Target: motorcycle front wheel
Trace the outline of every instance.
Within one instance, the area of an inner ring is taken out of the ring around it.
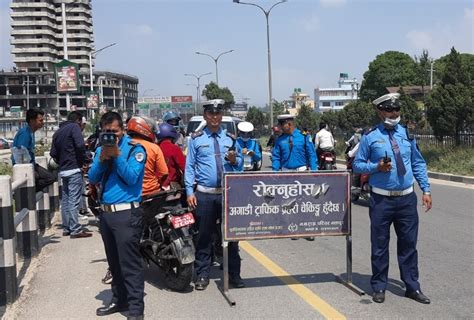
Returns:
[[[172,259],[174,260],[165,260],[163,268],[165,271],[165,283],[168,288],[175,291],[183,291],[189,287],[192,279],[193,271],[193,267],[194,263],[184,264],[179,264],[178,260]]]

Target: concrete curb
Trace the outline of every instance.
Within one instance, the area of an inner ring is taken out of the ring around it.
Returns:
[[[462,183],[469,184],[474,184],[474,177],[470,176],[463,176],[444,173],[440,173],[429,171],[428,172],[428,177],[430,178],[443,180]],[[347,163],[343,160],[338,159],[335,161],[339,164],[343,164],[344,165]]]

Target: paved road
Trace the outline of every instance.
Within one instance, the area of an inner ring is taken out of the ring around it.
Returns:
[[[428,319],[474,319],[474,308],[472,303],[474,295],[473,240],[474,223],[472,206],[474,195],[474,186],[432,180],[434,206],[430,213],[424,213],[420,205],[420,229],[419,242],[420,278],[423,290],[432,300],[432,305],[422,305],[404,297],[395,256],[396,245],[392,240],[391,249],[390,281],[385,304],[374,304],[368,296],[359,296],[335,281],[335,275],[345,274],[345,239],[341,237],[321,237],[312,242],[301,239],[296,242],[288,239],[257,241],[242,243],[242,274],[248,287],[230,291],[238,304],[234,307],[230,307],[217,288],[220,276],[218,268],[214,269],[211,284],[205,292],[194,291],[192,287],[185,293],[169,292],[164,286],[159,270],[153,267],[146,271],[146,316],[150,319],[207,319],[211,318],[226,319],[291,319],[295,318],[308,319],[336,318],[359,319],[399,319],[403,318]],[[106,269],[105,257],[102,244],[96,227],[90,226],[95,231],[93,238],[73,240],[61,237],[60,230],[54,230],[44,238],[47,243],[37,264],[29,267],[35,274],[25,286],[19,301],[9,308],[5,316],[9,319],[95,319],[95,309],[110,298],[111,293],[108,287],[99,282]],[[369,293],[370,261],[368,209],[361,203],[353,204],[353,275],[355,284]],[[112,315],[106,319],[122,319],[124,315]]]

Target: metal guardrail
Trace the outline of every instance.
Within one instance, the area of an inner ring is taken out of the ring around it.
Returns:
[[[50,206],[50,197],[59,197],[58,186],[57,182],[40,192],[36,192],[35,179],[35,170],[33,164],[18,164],[13,166],[13,176],[4,175],[0,177],[0,227],[0,306],[14,302],[18,296],[18,283],[16,266],[17,254],[20,259],[29,259],[37,255],[40,251],[39,234],[51,226],[51,221],[55,210],[59,209],[59,199],[53,199],[54,206]],[[46,168],[46,157],[37,157],[35,162]],[[13,203],[17,212],[15,214]]]

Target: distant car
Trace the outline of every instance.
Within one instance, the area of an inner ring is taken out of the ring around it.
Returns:
[[[13,140],[7,139],[2,137],[1,139],[0,137],[0,149],[10,149],[13,143]]]
[[[187,146],[192,133],[202,130],[206,126],[206,122],[202,116],[193,116],[188,123],[186,133],[186,138],[184,150],[185,154],[187,153]],[[221,128],[229,133],[233,134],[235,137],[237,134],[237,124],[242,121],[240,118],[227,116],[223,116],[222,119]]]

